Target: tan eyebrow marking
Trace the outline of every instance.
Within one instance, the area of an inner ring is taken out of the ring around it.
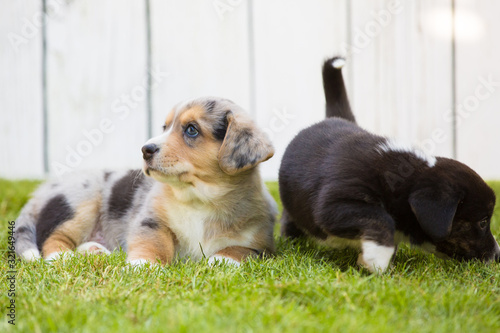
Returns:
[[[204,107],[200,105],[196,105],[184,111],[179,117],[181,124],[185,124],[191,121],[195,121],[200,120],[205,113],[206,112]]]

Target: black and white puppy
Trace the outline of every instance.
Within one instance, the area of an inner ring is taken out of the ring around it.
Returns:
[[[406,241],[443,257],[461,260],[478,259],[485,261],[500,260],[500,249],[490,230],[490,223],[495,203],[495,194],[479,175],[462,163],[448,158],[428,156],[423,151],[400,144],[394,140],[372,134],[357,126],[349,105],[341,71],[344,61],[341,57],[325,61],[323,68],[323,80],[327,106],[327,119],[300,132],[287,147],[281,165],[279,175],[280,194],[284,207],[282,222],[282,235],[290,237],[311,236],[333,247],[356,247],[362,249],[357,262],[372,272],[386,271],[400,241]]]

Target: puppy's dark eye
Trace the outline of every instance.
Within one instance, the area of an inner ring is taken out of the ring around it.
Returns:
[[[194,138],[198,136],[199,134],[198,130],[192,125],[188,125],[185,130],[185,134],[189,137]]]
[[[162,127],[163,131],[165,131],[167,127],[168,126],[164,125]]]
[[[488,219],[487,217],[483,219],[479,222],[479,226],[481,229],[485,229],[488,225]]]

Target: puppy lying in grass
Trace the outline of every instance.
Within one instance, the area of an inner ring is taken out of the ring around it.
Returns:
[[[61,181],[51,181],[42,185],[22,210],[16,222],[16,252],[23,259],[32,260],[42,256],[47,260],[53,260],[72,250],[108,253],[120,247],[127,252],[127,261],[135,266],[149,262],[167,264],[177,257],[198,260],[207,255],[210,261],[219,260],[237,264],[249,256],[257,256],[274,251],[273,228],[277,211],[275,202],[267,191],[260,177],[258,164],[273,156],[274,150],[266,135],[258,129],[242,108],[229,100],[211,97],[197,99],[177,105],[168,115],[163,126],[163,134],[148,141],[142,148],[144,162],[143,171],[104,171],[92,173],[76,173]]]
[[[500,249],[490,230],[490,223],[495,203],[495,195],[478,174],[464,164],[448,158],[428,156],[424,152],[401,144],[397,141],[372,134],[357,126],[349,105],[341,71],[344,59],[334,58],[324,62],[323,72],[324,90],[327,103],[327,119],[300,132],[287,147],[281,165],[279,175],[280,194],[284,208],[282,219],[282,235],[290,237],[310,236],[334,247],[348,246],[362,249],[357,262],[372,272],[386,271],[400,241],[405,241],[441,256],[461,260],[479,259],[487,262],[500,259]]]

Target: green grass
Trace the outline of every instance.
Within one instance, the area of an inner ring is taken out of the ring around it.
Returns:
[[[238,268],[221,266],[209,267],[206,262],[192,263],[179,263],[159,269],[145,268],[138,271],[126,270],[124,253],[115,253],[108,257],[82,256],[48,265],[41,261],[33,263],[19,262],[17,268],[16,309],[16,328],[8,324],[5,307],[8,303],[6,278],[2,278],[0,301],[2,316],[0,331],[47,332],[247,332],[451,332],[500,332],[500,264],[485,265],[479,262],[463,263],[441,260],[405,246],[399,250],[393,269],[381,276],[370,275],[356,267],[356,251],[335,251],[317,246],[307,241],[288,241],[277,237],[278,256],[264,260],[252,260]],[[16,218],[20,209],[37,183],[29,181],[15,182],[0,180],[0,216],[1,272],[7,271],[7,222]],[[493,233],[500,237],[500,208],[494,216]],[[270,183],[272,193],[277,199],[277,184]],[[491,184],[500,196],[500,181]]]

